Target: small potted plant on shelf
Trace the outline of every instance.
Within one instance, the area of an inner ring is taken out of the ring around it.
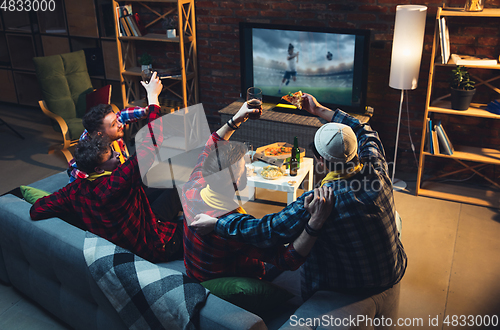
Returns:
[[[450,83],[451,91],[451,105],[452,109],[457,110],[467,110],[469,107],[476,90],[475,87],[475,82],[471,80],[468,72],[466,68],[462,66],[458,66],[452,70]]]
[[[141,65],[141,69],[142,71],[153,68],[152,67],[152,59],[151,55],[147,53],[143,53],[140,58],[139,61],[139,62]]]
[[[177,23],[175,17],[171,16],[167,16],[163,21],[162,23],[162,27],[166,30],[166,33],[168,38],[172,38],[176,37],[176,31]]]

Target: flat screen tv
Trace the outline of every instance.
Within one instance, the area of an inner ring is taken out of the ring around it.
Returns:
[[[287,102],[280,100],[283,95],[300,90],[315,96],[320,103],[332,109],[340,108],[346,112],[365,113],[370,30],[329,28],[302,26],[292,26],[256,23],[240,22],[241,88],[242,97],[246,98],[246,91],[251,85],[263,89],[263,102],[274,103]]]

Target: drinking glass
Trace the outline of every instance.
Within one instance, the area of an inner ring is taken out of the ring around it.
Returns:
[[[259,119],[262,114],[262,90],[259,88],[254,87],[250,87],[247,91],[247,103],[249,108],[252,109],[259,109],[259,112],[257,112],[249,114],[249,119]]]
[[[248,165],[248,163],[252,163],[253,159],[253,147],[251,143],[249,142],[244,142],[245,148],[246,146],[247,151],[244,157],[245,157],[245,161]]]

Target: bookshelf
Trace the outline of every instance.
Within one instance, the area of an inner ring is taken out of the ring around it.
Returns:
[[[487,104],[477,103],[472,103],[468,109],[463,111],[451,109],[451,102],[447,101],[448,95],[436,97],[435,85],[436,68],[450,71],[457,65],[451,64],[441,64],[437,59],[437,53],[439,48],[440,34],[438,23],[441,17],[458,17],[462,20],[476,17],[493,18],[500,18],[500,9],[485,9],[481,12],[467,12],[458,9],[438,8],[435,27],[430,66],[421,144],[417,180],[416,195],[424,196],[490,207],[500,208],[500,185],[480,171],[490,165],[500,165],[500,150],[481,146],[454,145],[455,150],[452,155],[434,154],[426,150],[427,118],[432,118],[437,115],[447,117],[459,116],[472,119],[477,118],[489,120],[500,120],[500,116],[485,110]],[[440,182],[442,178],[465,171],[471,171],[489,182],[490,186],[486,188],[458,186],[450,183]],[[425,162],[431,158],[453,161],[463,166],[459,169],[450,173],[437,174],[430,178],[424,177]],[[491,71],[493,77],[486,81],[479,77],[471,77],[478,82],[475,86],[484,85],[500,95],[500,89],[494,86],[490,82],[500,78],[500,65],[480,66],[466,65],[467,68],[476,68]],[[453,125],[446,125],[446,132],[454,131]],[[482,22],[476,19],[471,22]]]
[[[146,1],[131,0],[124,2],[112,1],[115,14],[119,6],[125,4],[131,6],[134,14],[139,9],[153,14],[149,20],[144,22],[146,32],[141,36],[120,35],[120,21],[116,14],[114,18],[119,62],[119,71],[123,105],[144,105],[145,101],[141,97],[141,88],[140,83],[142,70],[137,60],[139,47],[139,43],[157,44],[158,49],[167,49],[168,45],[178,45],[177,51],[179,67],[177,68],[180,72],[162,80],[163,86],[162,94],[169,99],[168,103],[184,107],[199,103],[196,33],[195,7],[194,0],[152,0]],[[161,34],[148,29],[171,14],[177,15],[178,23],[176,37],[167,37],[166,30]],[[153,70],[167,70],[173,68],[165,67],[157,67],[153,66]],[[158,5],[162,10],[157,10]]]
[[[38,102],[41,98],[41,93],[37,81],[32,58],[36,56],[48,56],[77,51],[83,49],[86,53],[95,55],[91,61],[87,58],[88,67],[94,66],[94,74],[88,69],[95,88],[109,84],[113,85],[112,100],[120,101],[116,105],[121,106],[121,92],[119,83],[118,58],[113,20],[112,3],[108,0],[76,1],[55,0],[55,10],[38,11],[34,12],[19,11],[8,12],[0,11],[0,102],[5,102],[38,107]]]

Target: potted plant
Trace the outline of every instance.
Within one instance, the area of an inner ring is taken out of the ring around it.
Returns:
[[[467,110],[469,107],[476,90],[475,87],[475,82],[471,80],[468,72],[466,68],[462,66],[458,66],[452,70],[450,83],[451,91],[451,105],[452,109],[457,110]]]
[[[163,21],[162,23],[162,27],[166,30],[166,33],[168,38],[172,38],[176,37],[176,31],[177,23],[175,17],[171,16],[167,16]]]
[[[141,69],[142,71],[153,68],[152,67],[152,59],[151,55],[147,53],[143,53],[139,60],[139,62],[141,65]]]

